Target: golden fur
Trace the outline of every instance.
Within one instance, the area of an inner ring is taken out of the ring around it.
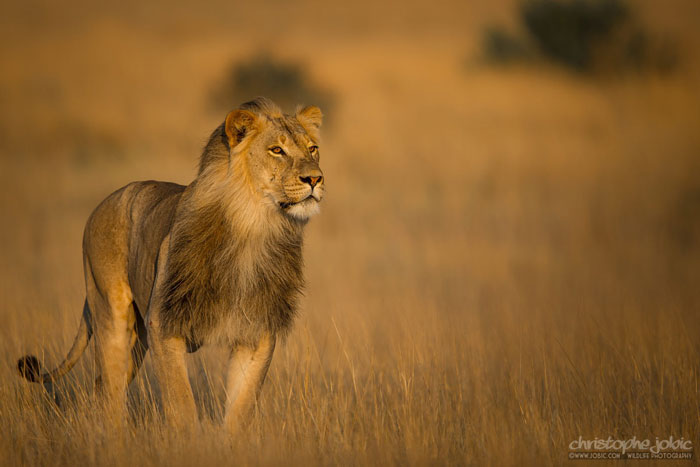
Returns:
[[[323,117],[317,107],[300,108],[293,116],[284,114],[270,101],[261,97],[229,113],[224,123],[213,132],[200,160],[197,178],[188,186],[153,181],[132,183],[113,193],[98,206],[87,222],[84,238],[84,256],[87,296],[80,329],[69,354],[57,369],[44,373],[35,357],[26,356],[17,363],[20,373],[31,381],[44,382],[67,373],[81,355],[93,333],[96,337],[96,357],[99,370],[98,387],[108,405],[124,406],[125,387],[138,371],[146,351],[150,349],[167,410],[191,419],[195,409],[184,366],[183,354],[209,342],[223,343],[232,349],[228,381],[227,423],[234,428],[255,399],[270,362],[276,337],[287,332],[296,311],[296,300],[303,286],[301,249],[303,227],[318,210],[325,184],[319,167],[318,132]]]

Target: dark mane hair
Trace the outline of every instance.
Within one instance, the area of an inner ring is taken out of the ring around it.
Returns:
[[[217,168],[229,166],[230,150],[222,123],[212,134],[201,156],[199,174],[183,195],[171,232],[165,280],[162,289],[163,308],[161,318],[161,329],[167,335],[184,337],[195,344],[217,339],[255,342],[261,332],[267,331],[282,335],[292,322],[298,297],[303,287],[302,262],[302,222],[278,215],[256,221],[256,230],[246,229],[251,224],[250,203],[242,186],[245,182],[241,173],[217,178]],[[258,98],[239,107],[270,119],[282,115],[280,109],[268,99]],[[233,172],[245,170],[235,160]]]

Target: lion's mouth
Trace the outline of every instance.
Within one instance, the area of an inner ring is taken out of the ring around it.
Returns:
[[[292,201],[279,202],[279,205],[281,209],[285,210],[293,206],[299,205],[311,202],[319,202],[320,200],[316,198],[313,194],[309,194],[307,197],[299,201],[294,202]]]

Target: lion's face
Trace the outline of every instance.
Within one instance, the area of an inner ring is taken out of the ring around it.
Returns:
[[[319,205],[324,193],[325,181],[319,165],[320,151],[318,143],[318,131],[321,121],[321,111],[315,107],[307,107],[294,116],[284,115],[261,115],[242,110],[234,111],[227,117],[226,128],[228,134],[244,139],[248,129],[253,128],[243,156],[247,158],[247,166],[250,182],[259,193],[284,214],[304,221],[319,212]]]

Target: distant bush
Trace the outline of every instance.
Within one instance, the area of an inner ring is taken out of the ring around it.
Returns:
[[[667,71],[673,68],[678,60],[672,43],[654,37],[635,21],[629,6],[622,0],[525,0],[518,9],[518,18],[527,36],[526,40],[512,35],[497,27],[491,26],[485,29],[482,46],[486,58],[495,62],[510,62],[532,56],[537,52],[543,57],[572,69],[583,72],[599,68],[627,68],[639,70],[652,69]]]
[[[234,108],[242,103],[253,99],[259,96],[264,96],[272,99],[285,110],[292,111],[297,104],[316,105],[320,107],[327,113],[332,101],[330,94],[313,83],[301,65],[294,63],[278,60],[267,54],[261,53],[247,60],[239,61],[232,64],[221,81],[215,87],[211,95],[212,106],[218,110],[226,110]]]
[[[622,49],[617,51],[623,62],[627,65],[639,71],[647,69],[653,69],[663,72],[672,71],[678,64],[679,59],[677,49],[672,39],[655,37],[650,34],[641,28],[638,28],[629,34],[628,39],[623,45]]]
[[[527,30],[538,46],[540,51],[552,59],[574,68],[584,70],[590,68],[593,50],[601,41],[606,39],[627,20],[628,11],[619,0],[572,0],[568,1],[544,0],[529,0],[521,5],[520,16]]]
[[[482,45],[487,59],[492,62],[499,63],[505,63],[524,58],[528,56],[529,52],[527,48],[520,39],[498,27],[493,26],[487,28],[484,33]]]

